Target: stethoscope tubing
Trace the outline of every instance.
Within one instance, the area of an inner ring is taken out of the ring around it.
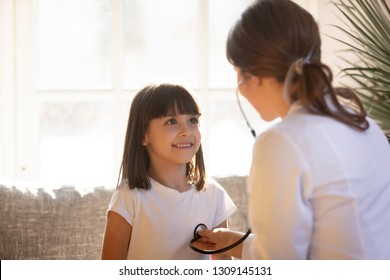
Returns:
[[[200,227],[207,230],[207,226],[204,224],[199,224],[195,227],[194,232],[194,237],[190,242],[189,247],[193,250],[199,253],[204,254],[218,254],[229,250],[235,247],[241,243],[250,235],[251,231],[250,227],[247,232],[246,232],[244,236],[234,243],[226,247],[220,249],[214,250],[204,250],[197,248],[191,244],[196,241],[196,240],[200,238],[200,237],[197,233]],[[256,139],[256,133],[255,131],[250,124],[243,109],[239,98],[239,93],[237,89],[236,91],[236,97],[239,108],[253,137]]]

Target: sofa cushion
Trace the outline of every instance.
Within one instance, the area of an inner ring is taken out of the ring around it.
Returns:
[[[50,259],[73,260],[92,260],[100,258],[103,237],[106,218],[106,212],[113,190],[101,187],[97,187],[84,194],[72,187],[65,187],[49,192],[43,189],[39,189],[35,192],[22,190],[18,188],[0,185],[0,259],[34,259],[45,260]],[[228,192],[239,209],[229,220],[229,224],[232,229],[246,231],[247,227],[246,206],[245,177],[221,177],[216,179]]]
[[[102,188],[97,188],[83,196],[73,188],[62,188],[54,191],[54,198],[40,188],[36,194],[21,191],[13,187],[0,186],[0,259],[60,259],[64,260],[71,259],[99,259],[105,223],[105,212],[113,191]]]

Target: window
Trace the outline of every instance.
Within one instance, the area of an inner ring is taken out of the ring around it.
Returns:
[[[4,51],[3,48],[3,40],[5,39],[0,37],[0,99],[0,104],[4,104],[3,96],[2,91],[2,83],[3,71],[3,67],[1,67],[1,65],[4,65],[3,59],[2,55]],[[3,123],[1,120],[0,125],[0,151],[2,151],[2,147],[3,143],[2,144],[3,132]],[[0,0],[0,19],[3,18],[3,0]],[[2,157],[0,157],[0,178],[2,177],[2,173],[3,167]],[[3,20],[0,20],[0,34],[3,33]],[[0,110],[4,109],[1,105]]]
[[[33,18],[35,25],[37,51],[32,55],[37,58],[35,67],[37,72],[36,83],[38,90],[73,90],[77,89],[90,90],[111,89],[111,33],[112,33],[110,0],[66,0],[38,0],[35,7],[36,13]]]
[[[199,86],[198,75],[198,69],[202,66],[197,63],[199,59],[198,45],[200,34],[200,28],[198,19],[199,7],[199,0],[167,0],[163,1],[149,0],[144,1],[134,0],[124,2],[123,13],[123,43],[124,45],[123,56],[124,63],[123,68],[123,88],[130,89],[137,89],[154,80],[172,81],[176,80],[195,88]]]
[[[14,68],[12,63],[11,63],[14,56],[14,39],[12,22],[13,6],[9,1],[0,0],[0,178],[5,178],[5,174],[13,176],[14,166],[14,144],[15,124],[14,107],[15,103],[13,98],[14,96],[14,86],[13,82],[14,76]]]
[[[135,92],[147,83],[155,81],[172,81],[187,84],[195,90],[202,106],[203,114],[201,121],[206,167],[210,176],[246,175],[249,170],[253,139],[237,106],[234,90],[236,86],[235,73],[225,58],[225,43],[228,31],[243,10],[252,0],[95,0],[56,0],[8,1],[0,0],[0,66],[1,135],[0,176],[4,179],[41,182],[41,186],[79,185],[84,186],[115,186],[119,170],[126,125],[130,103]],[[258,133],[270,125],[263,122],[245,100],[241,99],[245,112]]]

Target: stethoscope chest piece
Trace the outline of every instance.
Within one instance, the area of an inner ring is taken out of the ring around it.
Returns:
[[[198,233],[198,231],[202,230],[207,229],[207,226],[205,224],[201,223],[199,224],[195,227],[193,235],[194,239],[195,240],[200,238],[201,237]]]

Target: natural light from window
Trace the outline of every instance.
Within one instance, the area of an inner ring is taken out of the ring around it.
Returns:
[[[254,139],[238,107],[235,93],[236,77],[233,68],[226,59],[225,50],[226,38],[231,26],[252,0],[82,0],[37,0],[27,2],[22,5],[8,6],[11,13],[1,12],[0,30],[8,30],[0,34],[0,60],[0,101],[11,118],[0,122],[0,143],[3,152],[0,157],[0,179],[37,183],[41,187],[69,185],[88,187],[101,186],[114,187],[117,182],[130,103],[137,90],[151,82],[178,82],[188,86],[194,90],[200,103],[202,111],[201,123],[202,143],[208,176],[248,175]],[[265,123],[245,99],[241,97],[241,103],[248,118],[258,134],[274,123]],[[4,162],[11,163],[5,167]]]

